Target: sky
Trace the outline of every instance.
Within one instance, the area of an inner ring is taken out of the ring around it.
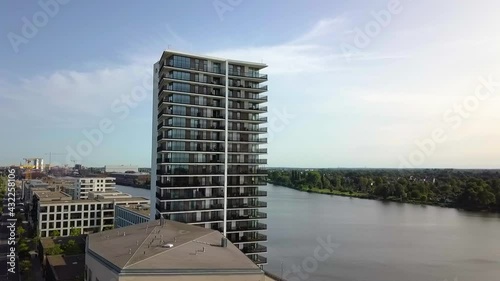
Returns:
[[[149,167],[151,162],[152,82],[153,65],[165,49],[267,63],[268,67],[261,72],[268,74],[268,167],[352,168],[500,168],[500,39],[498,34],[500,1],[490,0],[449,0],[437,1],[387,0],[353,1],[307,0],[270,1],[266,0],[120,1],[91,1],[57,0],[25,1],[7,0],[0,3],[0,120],[0,165],[16,164],[28,157],[43,157],[48,163],[50,151],[52,164],[82,164],[87,167],[122,164]],[[112,109],[118,106],[127,108],[120,113]]]

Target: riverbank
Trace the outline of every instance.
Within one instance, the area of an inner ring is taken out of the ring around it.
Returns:
[[[372,200],[381,201],[401,203],[407,203],[417,205],[425,205],[449,208],[461,209],[449,203],[430,202],[426,201],[410,200],[403,200],[399,198],[393,197],[383,198],[372,195],[367,193],[355,192],[348,192],[344,191],[334,190],[315,188],[310,188],[306,190],[288,186],[282,184],[269,181],[270,184],[281,186],[303,192],[322,194],[363,199],[368,199]],[[484,212],[488,212],[495,213],[495,211],[489,210],[467,210],[469,211]]]

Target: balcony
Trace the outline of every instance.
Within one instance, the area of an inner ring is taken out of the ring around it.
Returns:
[[[230,158],[228,160],[229,165],[230,164],[235,164],[233,165],[242,164],[240,165],[249,164],[267,164],[267,159],[250,159],[240,162],[237,161]]]
[[[267,230],[267,225],[262,223],[259,223],[255,225],[246,226],[242,226],[231,228],[227,228],[226,232],[235,232],[252,231],[263,230]]]
[[[209,196],[203,194],[199,194],[185,195],[177,196],[179,195],[172,195],[172,193],[161,195],[160,193],[156,193],[156,198],[158,198],[161,200],[184,200],[205,199],[217,199],[224,198],[224,195],[221,193],[214,193]]]
[[[210,96],[221,97],[225,97],[223,91],[218,91],[218,92],[205,86],[206,87],[202,87],[197,90],[194,88],[187,89],[175,88],[173,86],[167,85],[163,85],[159,90],[160,94],[160,98],[163,98],[164,95],[161,95],[161,92],[165,91],[172,92],[178,92],[192,94],[205,95]]]
[[[221,187],[225,185],[222,182],[218,181],[213,181],[204,183],[200,182],[182,183],[183,182],[176,183],[178,182],[173,183],[173,182],[162,183],[161,181],[156,181],[156,186],[161,188],[178,187],[176,188],[185,187]]]
[[[268,183],[265,181],[247,181],[243,183],[234,183],[228,182],[228,186],[231,187],[248,186],[256,185],[263,186],[261,185],[265,185]]]
[[[221,222],[223,221],[223,217],[222,216],[218,216],[216,213],[212,212],[212,216],[203,216],[199,219],[196,218],[196,216],[192,216],[187,218],[186,217],[168,218],[168,219],[183,223],[194,224],[210,222]]]
[[[158,130],[162,129],[173,128],[179,128],[195,130],[199,129],[214,130],[224,130],[225,126],[219,125],[209,125],[203,126],[200,124],[201,125],[192,126],[191,127],[189,123],[184,124],[186,125],[174,124],[167,124],[160,123],[157,127]]]
[[[251,149],[253,150],[245,149],[229,149],[228,152],[231,153],[260,153],[264,154],[267,153],[267,148],[261,148],[259,149]],[[268,163],[266,162],[267,163],[262,163],[264,164]]]
[[[267,264],[267,258],[260,255],[254,254],[250,255],[247,257],[252,260],[255,264],[260,265]]]
[[[267,106],[257,106],[241,107],[233,106],[228,108],[229,110],[242,111],[254,111],[263,112],[267,112]]]
[[[229,127],[229,131],[238,131],[247,132],[266,133],[267,131],[267,127],[264,127],[260,128],[256,126],[254,128],[253,126],[249,127],[245,127],[233,125],[230,124]]]
[[[185,69],[204,72],[219,74],[223,75],[224,73],[225,75],[225,70],[222,69],[217,67],[213,67],[209,68],[208,66],[200,65],[197,68],[196,65],[183,63],[176,61],[171,60],[166,64],[162,65],[162,69],[165,67],[169,67],[176,68]]]
[[[166,149],[160,150],[161,151],[165,151],[168,149],[169,152],[224,152],[224,147],[219,146],[213,147],[205,147],[201,146],[203,147],[189,148],[191,147],[177,148],[172,148],[170,147]]]
[[[186,135],[182,136],[169,136],[167,135],[166,137],[162,137],[171,140],[196,140],[201,141],[199,140],[208,141],[224,141],[224,137],[223,136],[215,137],[199,135],[195,135],[187,136]]]
[[[228,205],[227,209],[237,209],[256,208],[266,208],[267,206],[267,202],[262,202],[259,201],[255,202],[246,203],[240,202],[233,202],[229,203],[228,201]]]
[[[259,169],[254,171],[249,170],[245,170],[229,168],[228,170],[228,174],[231,175],[238,175],[242,174],[247,175],[257,175],[262,174],[267,175],[267,170],[263,169]]]
[[[168,158],[160,159],[156,159],[162,162],[156,162],[165,164],[170,163],[192,164],[222,164],[225,162],[221,159],[201,159],[195,160],[195,158],[193,158],[185,160],[176,160],[166,157]],[[195,166],[200,166],[198,165],[192,165]]]
[[[259,234],[254,235],[242,236],[237,239],[238,240],[230,241],[233,243],[242,243],[261,242],[266,242],[267,240],[267,235]]]
[[[237,139],[235,138],[229,138],[228,141],[235,142],[246,142],[263,143],[267,143],[267,138],[255,138],[245,139],[241,137]]]
[[[242,72],[232,71],[228,71],[228,75],[231,76],[246,77],[251,78],[262,79],[267,80],[268,76],[267,74],[261,74],[254,72]]]
[[[267,214],[262,212],[255,212],[257,213],[246,215],[238,215],[228,214],[227,220],[231,220],[239,221],[244,220],[252,220],[261,219],[265,219],[267,218]]]
[[[186,117],[190,117],[209,118],[220,119],[224,119],[224,115],[214,114],[199,113],[201,112],[195,113],[179,113],[166,109],[162,109],[158,114],[158,118],[159,118],[163,115],[168,115]]]
[[[165,97],[165,98],[159,100],[158,105],[159,107],[162,103],[166,103],[178,105],[197,106],[215,107],[218,108],[224,109],[225,105],[221,102],[217,102],[216,100],[212,100],[212,102],[206,102],[194,101],[184,102],[180,100],[170,99]]]
[[[228,191],[228,197],[263,197],[267,196],[267,191],[256,191],[258,192],[254,192],[238,193],[229,193]]]
[[[216,80],[218,79],[212,79],[210,82],[207,76],[206,79],[201,79],[194,77],[196,78],[184,79],[179,77],[175,77],[172,75],[163,75],[159,78],[162,80],[172,80],[180,82],[190,82],[203,83],[213,85],[224,86],[223,82],[222,84],[223,79],[219,79],[219,81]]]
[[[218,169],[214,170],[207,169],[205,170],[196,170],[180,171],[174,170],[176,171],[170,171],[158,170],[156,171],[158,176],[181,176],[202,175],[220,175],[220,176],[224,175],[224,171],[222,169]]]
[[[228,120],[233,120],[250,121],[263,122],[267,122],[267,117],[258,117],[260,118],[252,117],[242,117],[238,118],[233,116],[228,118],[230,119]]]
[[[266,85],[262,86],[258,85],[247,84],[247,85],[235,83],[234,82],[229,84],[229,87],[238,88],[244,88],[245,90],[249,90],[262,91],[266,91],[268,90],[268,86]]]
[[[251,245],[247,246],[242,249],[242,252],[246,254],[255,253],[266,253],[267,251],[267,247],[258,244],[256,245]]]
[[[248,100],[252,101],[263,102],[268,101],[268,96],[260,96],[256,94],[234,92],[235,91],[230,91],[229,94],[229,98],[238,99]]]
[[[175,206],[177,207],[172,206],[168,209],[158,204],[156,204],[156,208],[161,212],[171,213],[176,212],[186,212],[207,211],[218,211],[223,210],[223,205],[221,204],[212,204],[209,206],[199,206],[183,207]]]

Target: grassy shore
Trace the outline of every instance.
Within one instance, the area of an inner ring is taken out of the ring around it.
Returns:
[[[441,207],[456,208],[453,206],[441,203],[424,201],[412,200],[402,200],[396,197],[389,197],[385,199],[371,195],[367,193],[357,192],[350,192],[335,190],[323,189],[312,187],[314,188],[303,189],[299,189],[294,187],[286,186],[277,183],[269,182],[271,184],[282,186],[296,190],[304,192],[332,195],[339,196],[356,198],[377,200],[380,201],[387,201],[401,203],[406,203],[418,205],[424,205],[437,206]],[[484,211],[482,210],[473,210],[476,211]]]

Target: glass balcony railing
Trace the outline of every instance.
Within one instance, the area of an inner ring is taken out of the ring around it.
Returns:
[[[167,66],[172,67],[191,70],[200,71],[218,74],[225,74],[225,70],[222,69],[218,67],[209,67],[205,65],[200,64],[200,65],[193,64],[191,63],[187,63],[171,60],[169,60],[168,63],[162,66],[163,67]]]
[[[267,258],[260,255],[249,255],[248,258],[252,260],[255,264],[267,264]]]
[[[168,207],[158,204],[156,204],[156,208],[161,212],[179,212],[200,211],[205,211],[214,210],[218,211],[223,209],[223,205],[221,204],[216,204],[204,205],[184,206],[171,206],[167,208]]]
[[[167,182],[157,181],[156,184],[159,187],[166,187],[164,188],[173,187],[204,187],[208,186],[217,187],[223,187],[224,185],[222,181],[212,180],[214,181],[202,181],[182,182]]]
[[[229,232],[249,231],[258,230],[267,230],[267,225],[262,223],[259,223],[254,225],[250,225],[244,226],[244,225],[236,227],[228,227],[227,230]]]
[[[228,192],[228,197],[263,197],[267,196],[267,192],[265,191],[256,191],[258,192],[254,192],[238,193]]]
[[[260,245],[256,244],[258,245],[251,245],[247,246],[242,249],[242,252],[246,254],[251,253],[266,253],[267,251],[267,247]]]
[[[161,76],[161,79],[165,79],[165,78],[173,80],[183,81],[187,81],[200,83],[204,83],[214,85],[224,86],[223,79],[210,79],[207,77],[205,77],[202,79],[196,77],[187,79],[186,78],[176,77],[172,75],[165,75]]]
[[[256,202],[250,202],[246,203],[242,202],[228,202],[228,209],[248,208],[266,208],[267,206],[267,202],[262,202],[258,201]],[[233,199],[232,201],[234,201]]]
[[[230,91],[229,94],[229,98],[234,98],[245,99],[261,101],[266,101],[268,100],[268,96],[261,96],[256,94],[244,93],[232,91]]]
[[[239,71],[241,72],[233,71],[228,71],[228,75],[231,76],[247,77],[250,78],[267,79],[269,75],[265,74],[261,74],[254,72],[245,72]]]
[[[249,236],[244,235],[236,239],[230,241],[234,243],[255,242],[263,242],[267,241],[267,235],[259,234],[256,234],[252,235],[247,235]]]
[[[160,199],[161,200],[175,200],[196,199],[204,199],[219,198],[223,198],[225,194],[221,193],[213,193],[209,195],[199,193],[187,194],[180,195],[176,194],[168,193],[170,194],[164,194],[156,193],[156,197]]]

